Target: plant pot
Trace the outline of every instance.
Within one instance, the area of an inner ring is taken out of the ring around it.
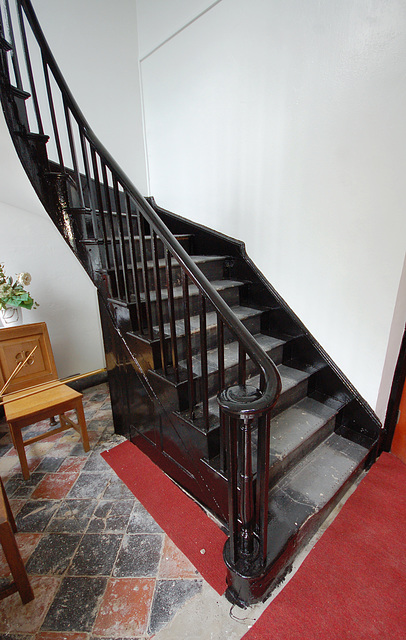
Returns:
[[[8,307],[5,309],[0,309],[0,316],[1,324],[3,328],[20,325],[22,324],[22,311],[21,307]]]

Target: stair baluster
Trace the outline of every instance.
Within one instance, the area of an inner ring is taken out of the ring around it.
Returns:
[[[206,306],[206,300],[204,296],[200,294],[200,347],[201,369],[201,396],[204,428],[208,431],[209,427],[209,403],[208,380],[207,346]]]
[[[93,146],[91,146],[91,154],[93,173],[93,177],[96,193],[95,214],[100,222],[102,233],[101,241],[104,248],[104,265],[108,274],[113,269],[112,258],[110,254],[109,247],[108,235],[105,216],[99,173],[98,158],[100,163],[100,157],[96,156],[96,152]]]
[[[113,296],[117,296],[119,298],[123,297],[121,280],[119,270],[119,260],[117,248],[116,236],[109,186],[107,175],[107,169],[106,165],[103,161],[101,164],[104,190],[105,204],[107,212],[107,218],[109,226],[110,244],[113,265],[114,273],[113,278],[110,277],[110,288],[111,286]]]
[[[125,249],[124,229],[123,224],[123,217],[120,199],[119,185],[116,177],[113,174],[114,209],[116,213],[117,228],[118,232],[118,237],[120,256],[120,266],[119,277],[122,282],[123,291],[122,292],[121,297],[126,303],[130,302],[130,296],[128,274],[127,263]]]
[[[82,208],[84,205],[84,195],[83,191],[86,186],[87,188],[91,219],[91,238],[97,240],[99,236],[97,218],[97,205],[94,196],[94,176],[91,175],[89,160],[88,148],[91,149],[90,145],[87,141],[82,128],[79,126],[79,132],[80,144],[82,152],[82,158],[85,172],[84,181],[82,179],[80,173],[76,176],[75,185],[79,198],[79,204]],[[72,135],[72,144],[70,144],[70,148],[73,164],[75,168],[74,160],[75,152],[74,140]],[[82,183],[85,181],[85,185]]]
[[[144,329],[142,320],[141,305],[140,285],[135,242],[135,231],[133,223],[133,216],[130,197],[126,193],[127,210],[128,214],[127,217],[128,233],[129,237],[130,257],[131,268],[133,276],[134,288],[134,292],[136,303],[136,308],[137,328],[140,333],[144,334]],[[137,211],[137,221],[139,216]]]
[[[179,383],[179,366],[178,351],[175,318],[175,308],[173,292],[172,260],[170,250],[165,249],[165,261],[166,279],[168,295],[168,311],[171,347],[172,361],[172,365],[175,375],[175,379],[176,383]]]
[[[160,275],[157,240],[157,234],[153,229],[151,232],[151,240],[154,282],[156,299],[156,306],[159,335],[161,359],[161,366],[166,376],[167,370],[167,359],[165,339],[163,316],[162,299],[162,295]]]
[[[62,151],[61,143],[55,109],[53,96],[51,86],[49,75],[49,68],[46,62],[43,51],[42,54],[42,62],[47,94],[49,111],[50,111],[52,126],[54,135],[53,139],[54,139],[56,145],[57,153],[59,164],[59,169],[62,174],[66,172],[65,164]]]
[[[5,0],[5,20],[6,24],[11,47],[11,52],[10,50],[15,79],[15,83],[18,89],[22,90],[23,86],[21,76],[17,50],[15,42],[13,23],[10,10],[9,0]],[[4,31],[2,26],[2,34],[4,38]]]
[[[30,91],[33,102],[37,125],[39,134],[44,134],[43,124],[42,121],[39,105],[33,71],[31,61],[26,32],[25,28],[23,11],[21,2],[17,2],[17,8],[20,32],[24,55],[25,66],[28,74],[30,87]],[[14,51],[18,50],[15,46]]]
[[[147,255],[145,234],[144,229],[144,221],[142,215],[138,215],[138,233],[139,237],[142,275],[144,289],[145,307],[148,331],[148,335],[151,340],[153,339],[153,325],[151,301],[150,288],[148,273]]]
[[[189,411],[191,417],[193,417],[196,400],[193,367],[193,356],[192,349],[190,313],[189,284],[188,276],[185,270],[182,270],[183,307],[183,313],[185,330],[186,352],[187,375],[188,383]]]

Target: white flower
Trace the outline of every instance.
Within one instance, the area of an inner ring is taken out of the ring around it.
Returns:
[[[28,286],[31,282],[31,275],[27,272],[23,272],[19,274],[18,273],[17,279],[20,284],[24,286]]]
[[[12,292],[12,288],[10,284],[5,283],[0,285],[0,298],[6,297],[10,295]]]

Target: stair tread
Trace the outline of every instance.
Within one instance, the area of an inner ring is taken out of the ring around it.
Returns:
[[[283,364],[277,366],[279,372],[281,376],[282,387],[281,394],[290,389],[300,382],[306,379],[311,375],[309,371],[304,371],[297,369],[291,367]],[[251,378],[247,381],[254,386],[259,387],[259,374]]]
[[[177,240],[191,238],[193,234],[172,234]],[[122,235],[122,240],[128,241],[131,237],[127,234]],[[144,239],[149,242],[151,241],[151,235],[144,235]],[[140,235],[134,235],[134,241],[139,242],[140,240]],[[106,239],[108,242],[112,242],[112,236],[107,234]],[[119,239],[118,235],[114,238],[116,242],[120,242],[120,237]],[[121,213],[122,217],[128,215],[124,212]],[[112,216],[117,216],[116,212],[112,212]],[[158,242],[163,242],[158,238],[157,238]],[[95,214],[100,214],[97,210]],[[133,217],[136,217],[134,213]]]
[[[212,285],[218,292],[229,288],[238,287],[242,286],[244,282],[232,280],[227,280],[215,280],[211,282]],[[174,299],[183,298],[183,286],[174,286],[173,290]],[[193,296],[198,294],[199,290],[197,286],[191,283],[188,288],[189,290],[189,296]],[[161,296],[164,301],[168,298],[168,293],[167,289],[161,289]],[[152,290],[150,292],[150,299],[153,303],[156,299],[156,292]],[[145,294],[141,292],[140,297],[143,302],[145,299]]]
[[[223,261],[227,256],[209,255],[211,256],[197,255],[190,255],[190,257],[197,265],[201,264],[219,261]],[[166,264],[165,258],[159,258],[158,262],[159,264],[159,268],[165,268]],[[154,265],[154,261],[150,259],[151,260],[147,260],[147,269],[153,269]],[[141,270],[143,265],[141,261],[137,261],[136,265],[137,269]],[[172,259],[172,268],[177,266],[180,264],[174,259]],[[86,240],[83,244],[98,242],[98,240]],[[126,268],[131,269],[131,265],[129,262]],[[114,272],[114,267],[111,267],[110,270]],[[120,265],[118,269],[122,270],[122,265]]]
[[[250,307],[238,305],[231,308],[235,315],[242,321],[254,316],[261,315],[262,310],[256,309]],[[213,311],[206,313],[206,326],[207,330],[217,326],[217,312]],[[190,317],[190,326],[192,334],[200,332],[200,315],[195,315]],[[184,320],[175,320],[175,328],[177,337],[185,335]],[[165,333],[170,333],[169,323],[165,323],[164,326]]]
[[[235,341],[224,345],[224,357],[226,369],[238,364],[239,358],[239,345],[238,341]],[[267,352],[268,352],[275,348],[284,344],[283,340],[262,334],[255,334],[254,337],[260,346]],[[207,355],[207,365],[209,374],[218,371],[218,351],[216,347],[215,349],[208,350]],[[192,357],[193,373],[199,377],[201,374],[201,362],[200,355],[196,355]],[[186,368],[187,366],[186,360],[182,360],[179,364],[180,367]],[[254,381],[254,378],[249,379]]]
[[[296,384],[306,379],[310,375],[309,373],[291,369],[292,368],[285,365],[278,365],[277,368],[281,376],[282,385],[281,396]],[[209,398],[209,430],[219,427],[219,406],[217,400],[217,396],[213,396]],[[195,426],[199,427],[199,422],[202,421],[202,411],[201,402],[196,406],[195,415]],[[259,375],[247,380],[247,384],[252,384],[257,387],[259,386]],[[188,415],[188,410],[179,413],[183,418],[189,420]],[[322,413],[322,404],[309,398],[308,399],[313,403],[317,403],[320,408],[320,413]],[[271,418],[271,422],[277,418]]]
[[[331,502],[352,474],[366,458],[369,449],[344,438],[334,432],[313,450],[305,456],[301,462],[282,478],[276,486],[271,490],[269,499],[268,536],[272,544],[272,556],[276,557],[284,548],[289,538],[293,537],[304,524]]]
[[[271,449],[270,458],[271,464],[275,461],[285,458],[290,452],[300,446],[304,441],[312,436],[324,425],[336,415],[335,410],[311,398],[307,397],[286,409],[271,420]]]

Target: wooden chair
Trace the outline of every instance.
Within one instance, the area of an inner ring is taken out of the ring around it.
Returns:
[[[24,564],[21,557],[15,538],[16,526],[14,519],[1,478],[0,479],[0,541],[13,578],[13,582],[0,590],[0,600],[18,591],[24,605],[34,599],[34,594],[28,579]]]
[[[0,389],[10,379],[18,363],[27,362],[12,379],[3,398],[5,414],[13,442],[19,458],[24,480],[30,477],[25,450],[26,446],[72,427],[78,431],[81,437],[84,450],[89,452],[89,443],[82,401],[82,394],[61,383],[58,378],[47,328],[45,322],[0,329]],[[60,426],[23,441],[22,429],[32,424],[55,416],[59,414]],[[73,409],[77,416],[77,424],[65,413]]]

